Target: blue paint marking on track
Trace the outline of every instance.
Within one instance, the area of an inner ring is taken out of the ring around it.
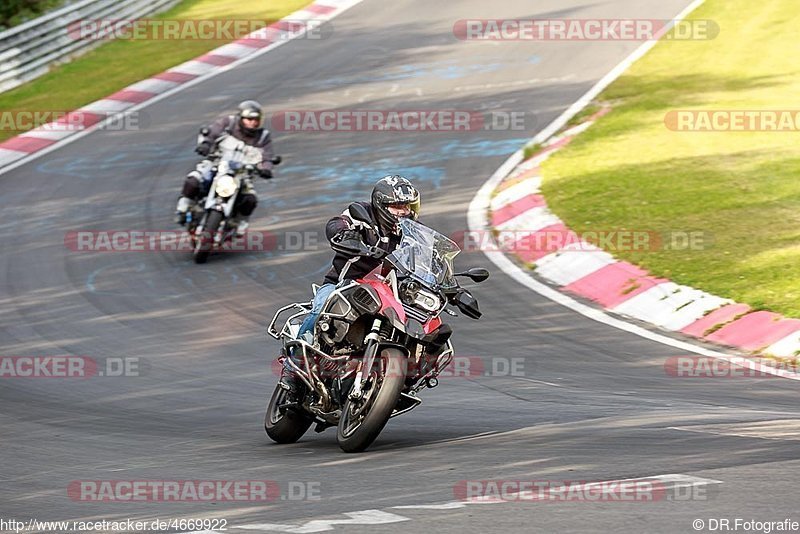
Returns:
[[[334,199],[343,195],[350,196],[355,192],[360,193],[371,187],[378,178],[390,174],[402,174],[414,182],[430,188],[437,189],[441,186],[444,175],[444,169],[425,165],[398,165],[394,160],[382,159],[368,165],[341,164],[337,165],[297,165],[285,170],[321,182],[313,187],[316,194],[307,195],[287,201],[287,205],[304,206],[310,204],[309,199],[314,199],[314,203],[318,202],[318,198]]]
[[[528,137],[500,140],[450,141],[439,147],[440,154],[447,157],[442,159],[456,159],[472,157],[497,156],[506,156],[513,153],[518,149],[520,145],[525,143]]]
[[[99,155],[95,156],[53,158],[36,165],[36,171],[43,173],[70,176],[81,178],[92,178],[109,174],[110,172],[126,169],[135,169],[141,167],[141,162],[146,160],[150,161],[159,160],[178,162],[185,162],[189,165],[194,165],[198,160],[197,155],[187,154],[181,155],[183,146],[155,145],[139,145],[132,149],[118,152],[112,156]]]
[[[527,138],[517,138],[505,140],[478,140],[474,141],[452,140],[429,145],[427,151],[411,148],[398,150],[396,145],[386,149],[379,149],[374,151],[377,157],[390,152],[392,157],[381,157],[367,165],[363,164],[355,165],[348,163],[363,149],[359,148],[348,149],[337,152],[335,158],[326,158],[324,163],[314,163],[287,166],[282,170],[287,174],[297,174],[320,182],[314,189],[315,193],[287,201],[267,200],[282,205],[305,206],[318,203],[350,199],[354,193],[360,194],[372,186],[376,179],[387,174],[402,174],[425,189],[438,189],[442,186],[445,176],[444,160],[472,157],[504,156],[515,151]],[[409,165],[407,160],[414,160],[415,164]]]
[[[355,179],[356,174],[346,171],[347,163],[354,158],[366,154],[389,154],[393,156],[379,158],[369,165],[370,176],[374,176],[375,170],[384,167],[391,169],[404,168],[411,174],[417,172],[421,180],[433,180],[439,188],[441,176],[426,178],[425,174],[434,167],[423,163],[429,160],[438,164],[445,159],[455,159],[485,155],[504,155],[513,152],[528,137],[503,140],[487,140],[473,141],[455,140],[435,142],[429,138],[416,143],[406,142],[393,144],[384,148],[356,147],[324,153],[324,163],[282,167],[280,174],[285,175],[294,172],[307,175],[312,168],[319,167],[313,175],[327,179],[332,178]],[[120,152],[113,158],[89,157],[74,158],[70,157],[57,158],[41,163],[36,167],[39,172],[85,178],[108,174],[114,171],[139,168],[142,160],[168,159],[172,161],[184,161],[193,165],[198,159],[193,155],[176,156],[177,148],[160,145],[141,145],[132,150]],[[410,166],[402,166],[412,158],[417,164]],[[331,162],[340,164],[332,167]],[[368,167],[362,166],[358,171]]]
[[[328,79],[314,82],[316,87],[329,88],[362,83],[388,82],[411,79],[433,78],[444,80],[460,79],[475,74],[488,74],[498,71],[506,66],[502,63],[494,62],[490,63],[466,65],[460,64],[453,60],[437,62],[403,65],[391,69],[387,72],[366,76],[346,76]]]
[[[377,178],[389,174],[403,174],[427,191],[441,189],[446,173],[445,161],[473,157],[504,156],[515,151],[527,138],[489,140],[445,139],[420,135],[415,142],[405,141],[375,148],[359,146],[327,151],[323,154],[314,153],[302,163],[280,168],[279,177],[291,179],[293,175],[312,181],[314,185],[307,194],[289,199],[281,199],[262,192],[259,210],[274,214],[276,209],[313,206],[328,203],[343,203],[351,201],[354,194],[359,196],[370,189]],[[109,174],[122,171],[129,173],[140,166],[143,160],[155,160],[169,158],[193,164],[198,158],[192,154],[175,158],[175,146],[151,145],[138,145],[130,151],[121,152],[111,159],[101,157],[59,158],[37,165],[38,172],[84,177]],[[370,163],[352,164],[354,160],[362,159],[367,153],[375,156]],[[134,204],[129,204],[129,215],[136,216]],[[120,215],[115,208],[109,212],[109,218]],[[98,213],[95,209],[90,217],[96,221]],[[277,217],[271,214],[269,223],[274,223]]]

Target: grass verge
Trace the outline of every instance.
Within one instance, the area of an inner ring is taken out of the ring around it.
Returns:
[[[652,273],[757,307],[800,318],[800,179],[800,132],[677,132],[666,128],[665,117],[674,110],[800,110],[800,44],[795,31],[800,22],[795,0],[754,3],[747,0],[708,0],[691,18],[715,20],[721,30],[716,39],[701,41],[662,41],[598,98],[615,103],[614,110],[543,165],[543,191],[552,210],[576,231],[627,229],[659,232],[667,245],[673,232],[701,232],[694,248],[612,252],[618,257],[639,265]]]
[[[65,4],[66,0],[4,0],[3,5],[0,5],[0,31],[6,30],[40,16]]]

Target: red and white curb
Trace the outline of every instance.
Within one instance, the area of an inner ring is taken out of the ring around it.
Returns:
[[[245,37],[220,47],[145,80],[138,82],[102,99],[66,114],[58,120],[29,131],[0,143],[0,175],[35,158],[80,138],[123,114],[143,107],[261,55],[289,41],[302,36],[308,31],[337,16],[363,0],[320,0],[270,25],[267,29],[258,30]],[[81,129],[75,128],[74,124],[81,124]],[[290,24],[296,21],[306,24]]]
[[[739,357],[710,347],[668,336],[608,313],[612,311],[624,317],[634,317],[665,329],[749,351],[758,351],[780,357],[794,357],[800,350],[800,321],[764,311],[752,311],[749,307],[655,277],[628,263],[618,261],[606,252],[583,243],[581,252],[576,254],[568,246],[546,251],[542,257],[522,258],[536,263],[538,276],[511,260],[503,250],[483,250],[486,257],[512,279],[534,292],[597,322],[673,348],[721,360],[762,373],[800,381],[800,374]],[[525,231],[535,232],[549,226],[551,231],[571,232],[547,207],[539,192],[541,182],[538,167],[549,155],[591,124],[584,124],[552,139],[576,115],[599,96],[606,88],[656,45],[656,41],[648,41],[636,49],[529,142],[547,144],[542,152],[524,162],[522,149],[511,155],[483,185],[472,199],[467,214],[469,231],[478,235],[489,235],[493,223],[501,230],[520,226]],[[673,19],[673,23],[680,22],[706,1],[695,0]],[[598,303],[600,307],[585,304],[571,297],[571,293],[582,295]],[[511,214],[508,220],[490,220],[498,213]],[[550,283],[540,281],[539,276]]]
[[[516,241],[512,243],[503,242],[504,250],[527,263],[535,263],[535,273],[543,279],[569,292],[594,301],[608,311],[655,325],[670,331],[678,332],[751,352],[755,351],[779,357],[794,357],[800,352],[800,320],[784,318],[778,314],[764,311],[752,311],[748,306],[715,296],[700,290],[655,277],[633,264],[615,259],[612,255],[582,240],[548,209],[545,198],[540,194],[541,179],[539,167],[553,153],[570,142],[602,115],[604,111],[579,126],[568,130],[547,142],[539,153],[515,166],[498,186],[489,206],[490,226],[495,230],[513,235]],[[547,243],[542,247],[530,247],[529,243]],[[562,239],[548,239],[554,236],[569,236]]]

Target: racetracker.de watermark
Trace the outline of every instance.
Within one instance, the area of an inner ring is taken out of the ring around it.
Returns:
[[[460,40],[511,41],[652,41],[661,39],[690,41],[695,40],[705,41],[716,38],[720,31],[719,25],[711,20],[684,20],[680,21],[652,19],[462,19],[455,22],[453,29],[454,36]]]
[[[530,231],[523,230],[477,231],[462,231],[451,234],[450,238],[466,252],[500,251],[522,253],[550,253],[567,248],[572,251],[596,252],[598,247],[613,252],[626,251],[639,252],[704,250],[713,246],[713,235],[704,231],[678,231],[658,232],[646,230],[619,230],[574,232],[560,226],[551,230],[545,229]]]
[[[137,131],[145,128],[150,122],[149,117],[145,112],[135,111],[115,113],[51,110],[2,110],[0,114],[0,131],[23,132],[35,129],[58,132],[69,131],[83,131],[99,124],[101,129],[111,131]]]
[[[671,378],[704,379],[779,378],[780,374],[790,373],[798,377],[798,363],[782,361],[769,358],[753,357],[755,358],[733,357],[723,359],[704,356],[674,356],[666,359],[664,365],[665,374]]]
[[[467,502],[533,502],[537,503],[558,502],[620,503],[637,503],[663,501],[704,501],[709,499],[708,487],[700,485],[677,485],[669,486],[657,479],[642,478],[625,480],[594,482],[567,480],[461,480],[452,488],[456,499]]]
[[[672,110],[665,115],[664,122],[666,127],[670,130],[679,132],[800,132],[800,110]]]
[[[504,357],[498,356],[486,357],[455,355],[439,373],[437,378],[462,378],[473,379],[483,377],[526,377],[526,365],[531,364],[525,357]],[[423,361],[417,362],[410,358],[406,368],[400,368],[388,367],[385,376],[391,376],[399,373],[403,377],[414,376],[418,373],[427,373],[436,367],[436,361]],[[316,374],[321,377],[339,377],[343,370],[350,371],[356,369],[362,362],[362,358],[355,357],[342,366],[320,367]],[[284,368],[281,360],[277,359],[272,362],[271,368],[274,375],[280,378]],[[297,358],[297,365],[304,370],[304,364]]]
[[[283,132],[405,132],[424,133],[447,132],[501,131],[524,131],[533,129],[535,120],[532,115],[523,111],[496,111],[486,112],[471,110],[429,110],[284,110],[273,113],[270,119],[271,130]]]
[[[230,41],[245,38],[256,41],[272,42],[300,37],[311,40],[320,40],[332,35],[332,27],[330,23],[323,25],[324,21],[315,19],[303,20],[286,19],[275,22],[257,19],[233,20],[204,19],[198,20],[157,19],[82,19],[70,23],[67,28],[68,36],[74,40],[106,40],[110,39],[131,40],[175,40],[179,41],[194,40]]]
[[[37,355],[35,356],[0,356],[0,379],[19,378],[25,379],[54,378],[81,379],[97,377],[137,377],[146,374],[149,369],[148,361],[138,357],[119,357],[95,358],[84,356],[60,355]]]
[[[119,229],[117,230],[83,230],[67,232],[64,237],[64,246],[73,252],[190,252],[194,251],[192,236],[185,230],[161,230]],[[292,231],[276,232],[249,230],[240,236],[231,236],[223,241],[219,249],[222,252],[268,252],[295,253],[330,249],[325,234],[317,231]]]
[[[64,245],[73,252],[191,252],[195,249],[191,236],[188,232],[181,230],[82,230],[66,232],[64,239]],[[220,251],[225,252],[264,252],[278,249],[280,245],[277,235],[266,231],[248,231],[241,236],[233,236],[221,244]]]
[[[72,501],[85,502],[125,503],[136,502],[241,502],[302,501],[321,499],[321,481],[295,481],[281,482],[273,480],[76,480],[69,483],[66,494]]]

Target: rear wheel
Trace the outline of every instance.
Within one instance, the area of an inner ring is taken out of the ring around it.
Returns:
[[[344,452],[361,452],[371,445],[387,423],[404,386],[406,373],[407,359],[401,351],[393,348],[382,349],[380,360],[376,358],[375,370],[371,374],[369,385],[360,400],[355,401],[348,399],[343,408],[337,431],[337,441]]]
[[[288,402],[288,392],[284,389],[277,385],[268,404],[265,419],[265,430],[267,434],[273,441],[283,444],[293,443],[300,439],[308,429],[313,421],[310,417],[305,416],[295,409],[289,408],[280,408]]]
[[[224,216],[222,212],[214,210],[207,215],[205,224],[202,232],[196,236],[194,255],[195,264],[201,264],[206,262],[213,247],[214,239]]]

